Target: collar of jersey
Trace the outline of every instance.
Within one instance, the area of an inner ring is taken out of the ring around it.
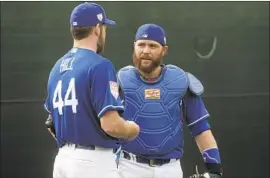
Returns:
[[[144,77],[140,75],[138,71],[136,69],[137,74],[143,82],[150,84],[154,84],[159,82],[163,77],[166,70],[166,65],[162,64],[162,66],[161,64],[162,70],[159,76],[158,77],[149,79]]]

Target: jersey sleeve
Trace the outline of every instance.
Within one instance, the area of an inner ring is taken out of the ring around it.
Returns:
[[[199,96],[197,96],[188,92],[187,92],[182,101],[183,107],[184,118],[188,127],[191,127],[209,118],[210,116],[207,110],[201,97]]]
[[[125,98],[123,90],[122,90],[120,81],[118,77],[117,78],[117,82],[119,86],[119,96],[122,104],[125,105],[125,101],[124,103],[125,99]],[[117,73],[117,77],[118,75],[120,73]]]
[[[45,101],[44,105],[44,109],[50,114],[51,112],[49,108],[50,108],[49,101],[49,96],[48,96]]]
[[[47,96],[44,103],[44,109],[50,114],[51,114],[51,110],[50,107],[51,109],[50,98],[50,94],[48,85],[50,77],[50,75],[47,83]]]
[[[105,60],[101,63],[95,66],[90,73],[90,89],[91,87],[90,93],[91,101],[95,111],[98,115],[99,119],[106,111],[111,110],[116,110],[122,112],[124,109],[119,96],[119,85],[117,82],[115,69],[113,65],[110,61]]]

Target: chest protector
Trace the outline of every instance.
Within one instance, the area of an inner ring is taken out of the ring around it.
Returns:
[[[182,136],[181,101],[188,87],[188,80],[184,71],[176,66],[172,65],[168,65],[164,67],[161,78],[155,82],[148,83],[141,78],[133,66],[128,66],[121,69],[118,74],[118,78],[124,97],[125,110],[122,116],[127,120],[135,121],[139,125],[141,130],[139,136],[134,141],[128,142],[123,145],[123,149],[129,152],[146,155],[161,155],[166,154],[176,148],[183,144]]]

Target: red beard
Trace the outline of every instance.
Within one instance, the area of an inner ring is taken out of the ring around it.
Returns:
[[[137,54],[133,53],[133,62],[136,67],[136,68],[145,73],[149,73],[148,74],[155,70],[155,69],[161,65],[162,61],[162,54],[161,54],[155,59],[148,58],[145,56],[139,57],[135,55]],[[142,64],[142,60],[150,60],[148,61],[152,63],[147,66],[143,66]]]

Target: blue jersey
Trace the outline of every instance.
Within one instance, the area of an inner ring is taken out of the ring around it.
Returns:
[[[47,89],[48,95],[45,104],[45,108],[52,116],[56,133],[57,142],[60,148],[64,143],[72,143],[86,146],[93,145],[110,148],[115,148],[118,140],[109,136],[101,129],[100,120],[99,120],[106,111],[111,110],[123,111],[123,107],[120,101],[115,69],[113,65],[110,61],[90,50],[78,48],[72,48],[69,52],[56,62],[50,73]]]
[[[160,77],[154,81],[147,81],[141,78],[135,67],[126,67],[120,70],[118,74],[118,81],[120,84],[125,105],[125,110],[123,114],[124,118],[126,119],[135,121],[140,127],[141,131],[138,137],[132,141],[123,143],[123,150],[138,155],[150,158],[159,158],[163,159],[172,158],[179,158],[183,156],[183,145],[184,147],[182,127],[184,120],[182,119],[184,114],[186,123],[189,127],[193,127],[198,123],[208,118],[209,115],[200,97],[190,94],[188,86],[188,80],[185,72],[176,66],[168,65],[164,67]]]

